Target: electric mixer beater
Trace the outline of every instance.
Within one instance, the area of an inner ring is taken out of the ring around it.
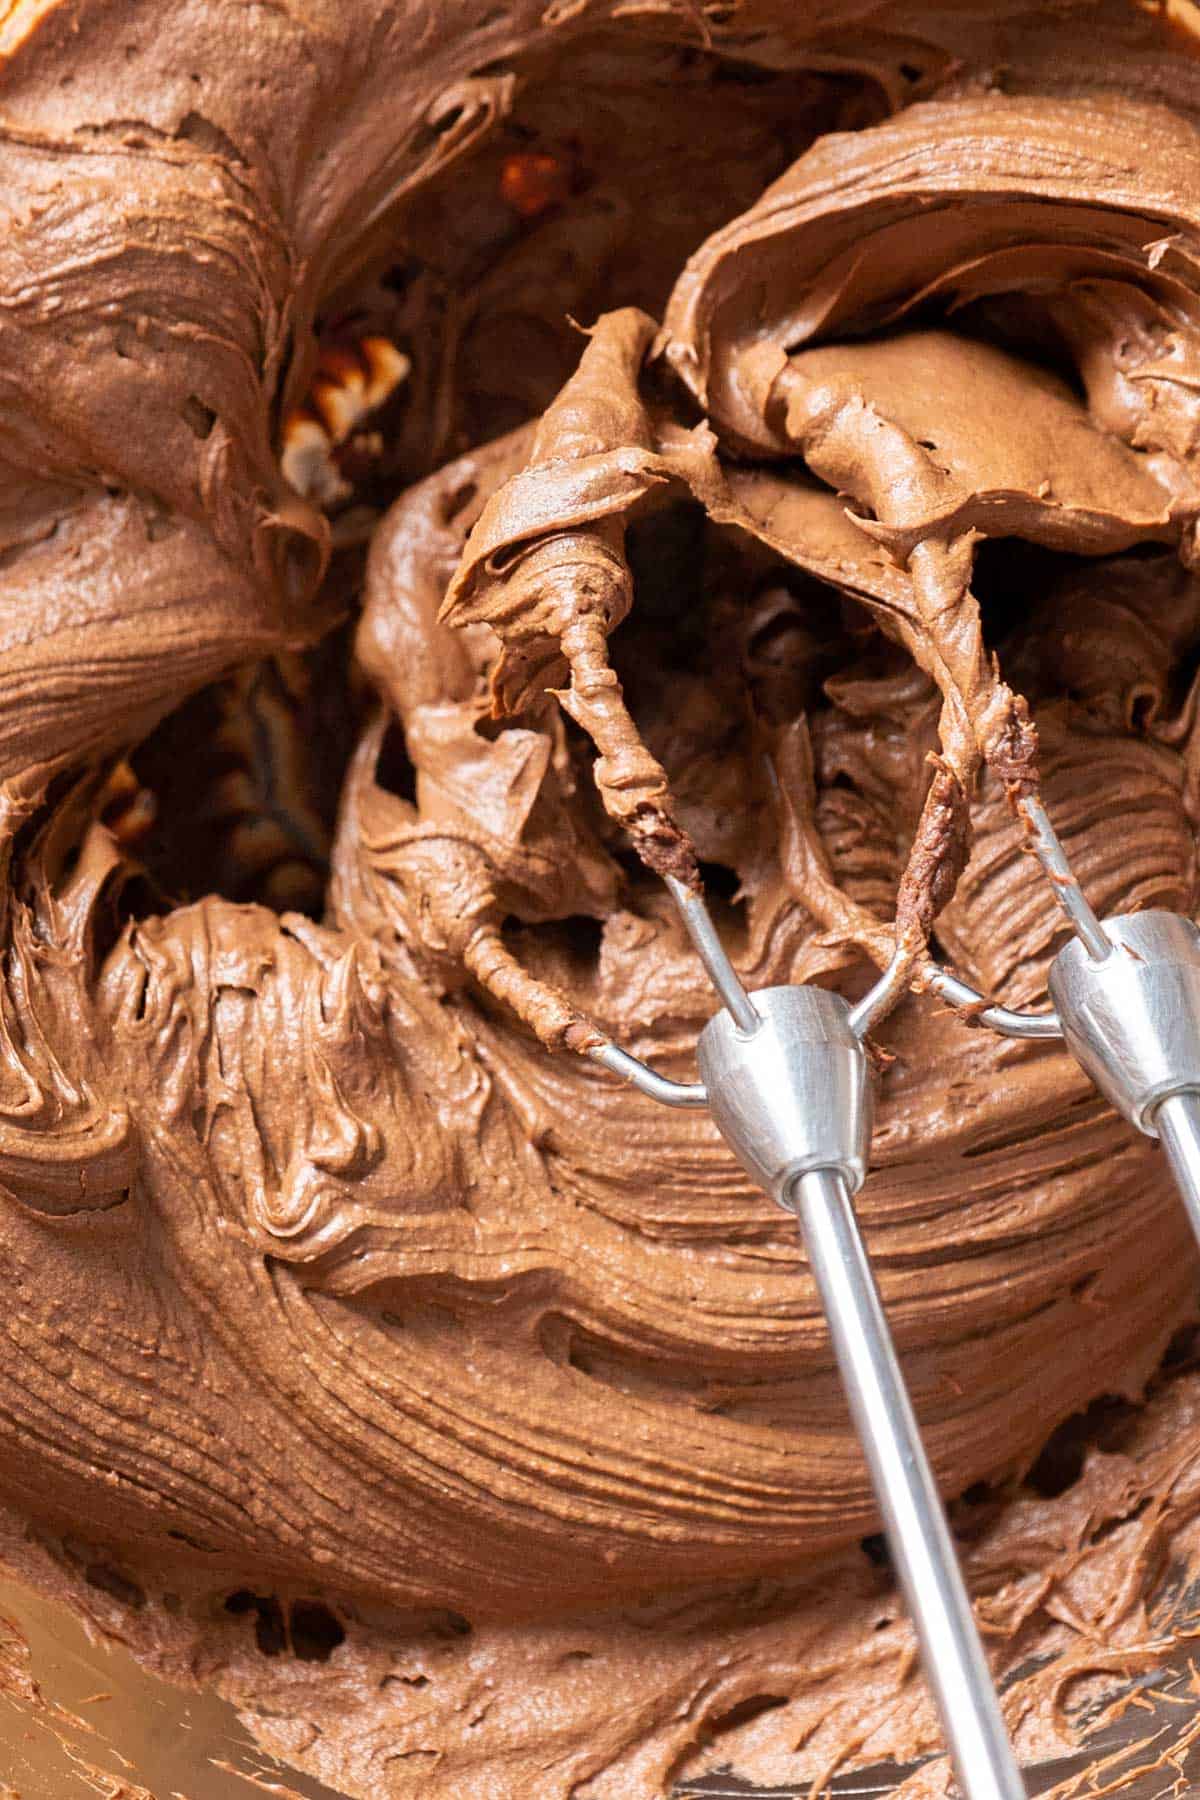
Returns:
[[[977,991],[942,970],[933,974],[927,985],[954,1006],[975,1009],[981,1022],[1005,1036],[1061,1038],[1110,1103],[1144,1135],[1161,1140],[1193,1228],[1200,1240],[1200,928],[1179,914],[1155,909],[1098,920],[1080,886],[1040,799],[1028,796],[1017,802],[1030,844],[1075,935],[1049,966],[1048,987],[1055,1009],[1038,1014],[983,1005]]]
[[[747,993],[724,951],[703,896],[669,875],[666,883],[723,1006],[701,1032],[696,1051],[702,1082],[689,1085],[668,1080],[610,1041],[591,1049],[594,1059],[664,1105],[707,1108],[745,1169],[776,1202],[795,1215],[826,1317],[840,1372],[962,1792],[971,1800],[1023,1800],[1026,1791],[1014,1758],[945,1515],[909,1398],[852,1203],[867,1174],[873,1100],[864,1034],[895,998],[896,976],[889,968],[857,1006],[822,988],[789,984]]]
[[[826,1317],[840,1372],[961,1788],[969,1800],[1019,1800],[1024,1792],[952,1542],[851,1201],[867,1175],[873,1100],[863,1037],[908,983],[910,964],[901,950],[858,1004],[812,986],[783,986],[747,993],[726,955],[703,897],[669,875],[666,884],[722,1005],[698,1040],[699,1084],[669,1081],[610,1041],[590,1051],[595,1060],[664,1105],[708,1108],[726,1141],[764,1191],[795,1215]],[[1038,1013],[992,1005],[971,986],[936,964],[925,980],[930,991],[1002,1036],[1063,1040],[1106,1098],[1145,1135],[1162,1140],[1196,1234],[1200,1239],[1200,929],[1180,915],[1159,910],[1098,920],[1076,879],[1040,798],[1028,795],[1016,803],[1030,843],[1075,934],[1050,967],[1049,986],[1055,1009]]]

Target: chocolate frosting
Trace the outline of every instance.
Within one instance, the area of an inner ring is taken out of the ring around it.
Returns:
[[[1020,1479],[1055,1426],[1103,1394],[1137,1399],[1196,1300],[1190,1237],[1150,1144],[1134,1140],[1055,1045],[997,1041],[920,996],[930,946],[1005,1002],[1042,1004],[1058,918],[1023,851],[1012,799],[1040,790],[1097,910],[1196,906],[1196,579],[1200,94],[1189,49],[1133,8],[781,7],[376,5],[239,12],[61,0],[18,7],[0,28],[0,141],[9,219],[0,247],[0,748],[4,961],[0,998],[0,1250],[8,1292],[0,1376],[0,1492],[37,1534],[30,1575],[119,1565],[142,1598],[141,1653],[252,1692],[221,1595],[324,1595],[354,1627],[337,1663],[266,1736],[358,1792],[659,1794],[718,1720],[765,1693],[835,1761],[892,1718],[892,1749],[937,1743],[932,1715],[902,1724],[893,1700],[912,1659],[905,1626],[872,1648],[881,1582],[853,1547],[877,1522],[813,1286],[789,1222],[746,1182],[706,1115],[667,1113],[578,1055],[608,1034],[681,1079],[714,1001],[658,878],[704,879],[746,982],[816,981],[859,995],[899,944],[915,989],[880,1029],[878,1125],[860,1211],[929,1449],[946,1493]],[[1069,1653],[1050,1591],[1140,1497],[1175,1530],[1195,1396],[1175,1385],[1145,1420],[1130,1469],[1059,1505],[1017,1498],[979,1555],[980,1580],[1030,1580],[990,1614],[1004,1656]],[[564,1683],[555,1726],[483,1726],[493,1688],[550,1681]],[[1028,1701],[1030,1744],[1053,1714],[1050,1678]],[[383,1774],[389,1732],[425,1761]]]

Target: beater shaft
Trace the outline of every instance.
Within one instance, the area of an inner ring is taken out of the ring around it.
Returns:
[[[1195,1235],[1200,1239],[1200,1094],[1190,1091],[1175,1094],[1162,1101],[1156,1111],[1154,1120],[1172,1168],[1177,1187],[1184,1202]]]
[[[825,1313],[837,1361],[961,1788],[968,1800],[1024,1800],[1025,1789],[1012,1752],[950,1533],[908,1395],[851,1200],[865,1177],[871,1130],[871,1092],[866,1054],[842,996],[803,986],[760,989],[752,997],[758,1023],[754,1032],[741,1031],[729,1011],[718,1012],[701,1033],[696,1055],[712,1116],[745,1168],[776,1201],[796,1215]]]
[[[844,1179],[834,1171],[818,1170],[799,1177],[794,1205],[812,1272],[819,1288],[847,1398],[869,1468],[892,1556],[921,1647],[922,1663],[935,1696],[960,1787],[969,1800],[1024,1800],[1026,1790],[1012,1753],[948,1527]]]

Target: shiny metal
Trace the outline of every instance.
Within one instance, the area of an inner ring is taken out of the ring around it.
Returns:
[[[1048,983],[1069,1049],[1109,1101],[1142,1132],[1156,1138],[1155,1110],[1166,1096],[1189,1089],[1200,1090],[1200,932],[1191,921],[1165,910],[1113,917],[1104,922],[1111,953],[1101,962],[1091,960],[1082,942],[1070,941],[1052,962]]]
[[[1022,1012],[986,1002],[983,995],[967,983],[946,970],[938,968],[927,979],[927,989],[958,1010],[970,1010],[979,1023],[1006,1037],[1021,1039],[1060,1039],[1063,1035],[1061,1023],[1054,1009],[1043,1012]]]
[[[897,947],[888,965],[868,992],[850,1009],[850,1024],[856,1035],[861,1038],[884,1016],[891,1010],[907,988],[910,977],[910,958],[903,948]]]
[[[1022,1012],[987,1002],[981,993],[948,971],[936,966],[925,982],[926,988],[958,1010],[970,1011],[978,1022],[1001,1035],[1019,1039],[1053,1039],[1062,1037],[1061,1025],[1054,1011]],[[900,997],[910,981],[909,957],[898,948],[889,964],[866,995],[851,1008],[850,1025],[861,1038],[889,1011]]]
[[[779,1204],[797,1213],[824,1305],[836,1353],[960,1781],[967,1800],[1024,1800],[1025,1791],[1011,1751],[945,1520],[849,1198],[865,1179],[871,1137],[872,1099],[868,1062],[860,1033],[894,997],[905,976],[898,956],[868,997],[854,1009],[840,996],[815,987],[787,986],[758,990],[751,1002],[723,951],[703,900],[673,880],[669,885],[697,950],[725,1005],[706,1025],[696,1046],[701,1083],[687,1086],[663,1078],[611,1042],[593,1048],[591,1057],[669,1106],[708,1106],[719,1129],[747,1171]]]
[[[712,1115],[744,1167],[774,1199],[797,1215],[851,1407],[962,1790],[969,1800],[1024,1800],[1025,1790],[1011,1750],[944,1514],[906,1391],[850,1198],[865,1178],[871,1135],[872,1103],[867,1056],[852,1022],[853,1010],[842,997],[814,987],[776,987],[755,992],[761,1023],[752,1035],[743,1034],[727,1012],[719,1012],[702,1031],[696,1054]]]
[[[727,1011],[718,1012],[705,1027],[697,1044],[697,1058],[713,1119],[748,1172],[781,1205],[798,1175],[813,1169],[836,1170],[855,1193],[865,1177],[871,1135],[872,1103],[866,1052],[850,1023],[850,1006],[841,996],[810,986],[785,986],[758,990],[754,1000],[761,1017],[754,1035],[741,1034]]]
[[[679,911],[686,930],[722,1002],[742,1032],[752,1032],[757,1028],[759,1017],[754,1004],[728,958],[703,897],[675,877],[667,876],[665,882]]]
[[[794,1182],[791,1197],[812,1271],[820,1292],[848,1402],[863,1446],[894,1561],[921,1646],[923,1666],[935,1696],[960,1787],[969,1800],[1025,1800],[1026,1790],[1012,1751],[948,1527],[890,1335],[877,1288],[845,1184],[837,1172],[819,1168]]]
[[[703,1108],[709,1101],[704,1085],[679,1083],[658,1074],[646,1064],[609,1041],[596,1046],[586,1054],[618,1076],[629,1081],[641,1091],[660,1103],[677,1108]]]
[[[1031,846],[1049,880],[1056,899],[1090,958],[1097,961],[1106,960],[1112,948],[1110,939],[1079,885],[1060,841],[1039,798],[1028,796],[1017,803],[1017,808],[1029,827]]]
[[[1176,1093],[1162,1101],[1155,1111],[1153,1121],[1168,1157],[1176,1183],[1187,1210],[1194,1233],[1200,1239],[1200,1094],[1194,1091]]]

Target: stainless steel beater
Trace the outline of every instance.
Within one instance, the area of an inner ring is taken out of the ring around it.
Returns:
[[[982,1022],[1005,1036],[1061,1038],[1110,1103],[1144,1135],[1161,1140],[1196,1236],[1200,1240],[1200,930],[1191,920],[1170,911],[1151,910],[1099,920],[1081,889],[1040,799],[1026,798],[1017,803],[1029,833],[1029,842],[1075,935],[1052,961],[1047,979],[1054,1010],[1036,1014],[980,1005],[982,996],[943,970],[932,976],[929,986],[953,1005],[973,1008]]]
[[[1014,1759],[955,1553],[851,1201],[865,1179],[871,1135],[872,1093],[863,1037],[910,978],[901,952],[857,1006],[822,988],[782,985],[748,994],[727,957],[702,896],[668,877],[667,885],[722,1004],[697,1041],[701,1083],[671,1082],[609,1041],[590,1052],[596,1060],[662,1103],[678,1107],[706,1107],[743,1166],[772,1198],[795,1215],[826,1316],[840,1371],[961,1789],[969,1800],[1021,1800],[1026,1790]],[[1050,1010],[1035,1013],[995,1005],[949,970],[934,968],[927,989],[1004,1037],[1063,1040],[1102,1093],[1141,1133],[1162,1141],[1196,1236],[1200,1241],[1200,927],[1180,915],[1158,909],[1099,920],[1079,884],[1040,798],[1017,802],[1034,852],[1075,935],[1049,967]]]
[[[687,1085],[666,1079],[610,1041],[592,1049],[593,1058],[660,1102],[677,1107],[706,1107],[737,1157],[768,1195],[795,1215],[821,1299],[848,1400],[962,1792],[970,1800],[1024,1800],[1026,1790],[1012,1752],[945,1515],[927,1458],[851,1200],[865,1179],[871,1138],[872,1090],[863,1035],[896,995],[896,964],[854,1007],[837,994],[809,986],[778,986],[747,993],[724,951],[703,897],[670,877],[666,883],[723,1006],[701,1032],[696,1051],[702,1082]]]

